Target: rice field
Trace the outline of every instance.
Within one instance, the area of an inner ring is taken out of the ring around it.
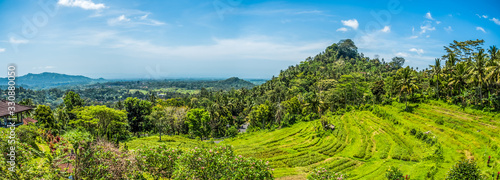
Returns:
[[[395,103],[391,105],[373,107],[368,110],[358,110],[349,112],[343,115],[324,115],[326,119],[335,126],[335,130],[324,131],[319,120],[308,122],[301,122],[289,127],[273,131],[269,130],[241,134],[234,138],[226,139],[220,143],[233,145],[236,154],[248,157],[252,157],[268,161],[274,169],[274,176],[278,179],[306,179],[308,173],[312,170],[319,167],[348,174],[350,179],[384,179],[386,170],[392,166],[398,167],[405,175],[409,175],[411,179],[444,179],[448,170],[458,161],[465,158],[476,160],[484,175],[495,174],[500,171],[500,128],[500,113],[487,113],[471,109],[463,109],[459,107],[435,101],[424,104],[414,104],[409,112],[404,111],[404,104]],[[209,146],[215,145],[177,136],[162,136],[162,142],[158,141],[158,136],[133,139],[126,144],[131,149],[143,148],[152,145],[166,144],[182,148]],[[489,168],[487,165],[488,156],[492,156]]]
[[[448,170],[459,160],[466,158],[476,160],[484,174],[496,174],[500,169],[499,127],[500,121],[499,114],[490,114],[468,109],[464,111],[458,107],[436,102],[415,105],[410,113],[403,111],[405,105],[395,104],[388,106],[375,106],[373,110],[359,111],[353,111],[340,116],[328,115],[328,121],[336,126],[335,130],[326,132],[322,130],[318,120],[310,122],[301,122],[291,127],[273,131],[264,131],[249,133],[221,142],[235,146],[236,153],[248,157],[255,157],[269,161],[275,169],[275,177],[285,179],[305,179],[308,172],[317,167],[323,167],[334,171],[348,174],[351,179],[384,179],[385,172],[391,166],[399,167],[405,174],[410,175],[411,179],[444,179]],[[492,156],[491,167],[487,167],[488,156]]]

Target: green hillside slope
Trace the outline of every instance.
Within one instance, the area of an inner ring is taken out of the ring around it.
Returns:
[[[304,179],[307,173],[317,167],[323,167],[335,171],[349,174],[352,179],[383,179],[386,171],[391,166],[399,167],[405,174],[410,175],[411,179],[428,179],[432,177],[443,180],[450,167],[458,161],[464,158],[472,158],[477,161],[484,174],[493,174],[500,170],[500,151],[498,147],[500,140],[499,117],[470,110],[465,112],[455,106],[450,106],[436,102],[431,102],[427,104],[419,104],[415,106],[412,112],[403,112],[404,104],[396,104],[371,108],[361,111],[352,111],[341,116],[327,115],[328,121],[336,126],[335,131],[326,131],[322,129],[319,120],[299,123],[291,127],[273,131],[261,131],[246,134],[233,139],[223,141],[223,143],[234,145],[237,153],[244,156],[264,159],[270,162],[275,169],[275,177],[287,177],[293,179]],[[494,157],[488,168],[486,164],[488,156]],[[439,161],[440,153],[444,159]],[[433,171],[433,167],[437,167],[437,171]]]

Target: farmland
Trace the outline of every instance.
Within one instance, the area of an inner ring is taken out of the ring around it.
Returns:
[[[341,116],[327,115],[330,122],[336,125],[336,129],[332,133],[317,129],[321,126],[318,120],[310,122],[301,122],[291,127],[273,131],[262,131],[245,134],[222,142],[234,146],[237,154],[268,160],[275,169],[275,177],[293,177],[293,179],[305,179],[307,173],[317,167],[324,167],[334,171],[348,173],[352,179],[383,179],[386,171],[390,166],[398,167],[413,179],[427,179],[428,175],[437,179],[443,179],[449,169],[457,161],[464,158],[470,158],[475,159],[485,174],[496,173],[499,169],[500,159],[496,158],[488,168],[486,164],[489,156],[500,157],[500,151],[498,147],[500,134],[499,125],[500,117],[471,110],[462,111],[459,107],[450,106],[437,102],[426,104],[416,104],[412,112],[403,112],[404,104],[398,104],[374,107],[378,110],[352,111]],[[441,145],[444,159],[436,164],[436,152]],[[437,166],[438,170],[432,176],[432,168]],[[412,128],[416,131],[415,135],[411,134]],[[427,138],[417,138],[418,134]],[[442,124],[437,120],[444,120]]]

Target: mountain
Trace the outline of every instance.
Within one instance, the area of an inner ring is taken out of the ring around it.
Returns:
[[[107,81],[102,78],[94,79],[79,75],[70,75],[55,73],[47,72],[38,74],[34,74],[30,73],[16,78],[16,84],[18,87],[21,86],[25,88],[36,89],[44,89],[68,85],[83,85]],[[0,84],[5,85],[9,82],[7,78],[0,78]]]
[[[219,81],[219,83],[226,85],[231,86],[237,89],[243,87],[251,87],[255,86],[254,84],[248,81],[241,79],[240,79],[237,77],[232,77],[227,79]]]

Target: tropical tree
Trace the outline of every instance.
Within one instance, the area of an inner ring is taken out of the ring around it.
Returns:
[[[475,83],[479,92],[479,101],[480,99],[482,106],[483,104],[482,97],[482,87],[484,83],[486,76],[486,54],[484,53],[484,49],[481,49],[474,57],[475,60],[471,65],[468,70],[468,73],[470,77],[469,82]]]
[[[449,79],[449,83],[448,85],[453,87],[459,91],[458,94],[462,94],[462,91],[465,87],[466,83],[468,79],[467,69],[466,68],[465,63],[458,63],[455,67],[453,71],[452,71]]]
[[[210,129],[211,131],[209,124],[210,118],[209,114],[206,110],[198,108],[194,108],[196,109],[192,109],[187,112],[187,118],[186,124],[187,122],[189,129],[189,133],[193,136],[197,136],[201,138],[202,140],[210,134]]]
[[[124,106],[126,111],[128,112],[127,115],[128,122],[131,128],[131,132],[135,133],[138,137],[138,132],[140,132],[145,129],[146,120],[146,116],[150,114],[152,105],[149,101],[141,100],[140,100],[136,98],[128,97],[124,102]]]
[[[52,111],[50,107],[45,105],[38,105],[36,109],[35,108],[35,113],[34,117],[37,121],[38,119],[38,124],[43,128],[49,129],[52,130],[57,130],[58,128],[57,129],[58,124],[55,119]]]
[[[441,73],[441,64],[440,59],[436,58],[435,60],[435,64],[434,65],[430,65],[431,69],[432,67],[433,76],[436,76],[436,95],[438,99],[440,98],[439,95],[440,91],[439,90],[439,81]]]
[[[70,122],[71,125],[85,127],[87,131],[91,132],[94,136],[99,137],[105,138],[110,141],[115,139],[117,143],[119,139],[126,135],[129,126],[128,125],[126,116],[126,112],[122,110],[118,110],[104,106],[87,106],[77,110],[77,119]]]
[[[408,100],[407,96],[410,94],[412,94],[414,90],[418,89],[418,87],[416,84],[416,79],[413,75],[413,71],[409,66],[405,67],[407,68],[401,69],[397,72],[401,75],[400,86],[401,88],[400,93],[400,97],[403,92],[404,92],[405,96],[405,100],[406,104],[405,110],[408,110]]]

